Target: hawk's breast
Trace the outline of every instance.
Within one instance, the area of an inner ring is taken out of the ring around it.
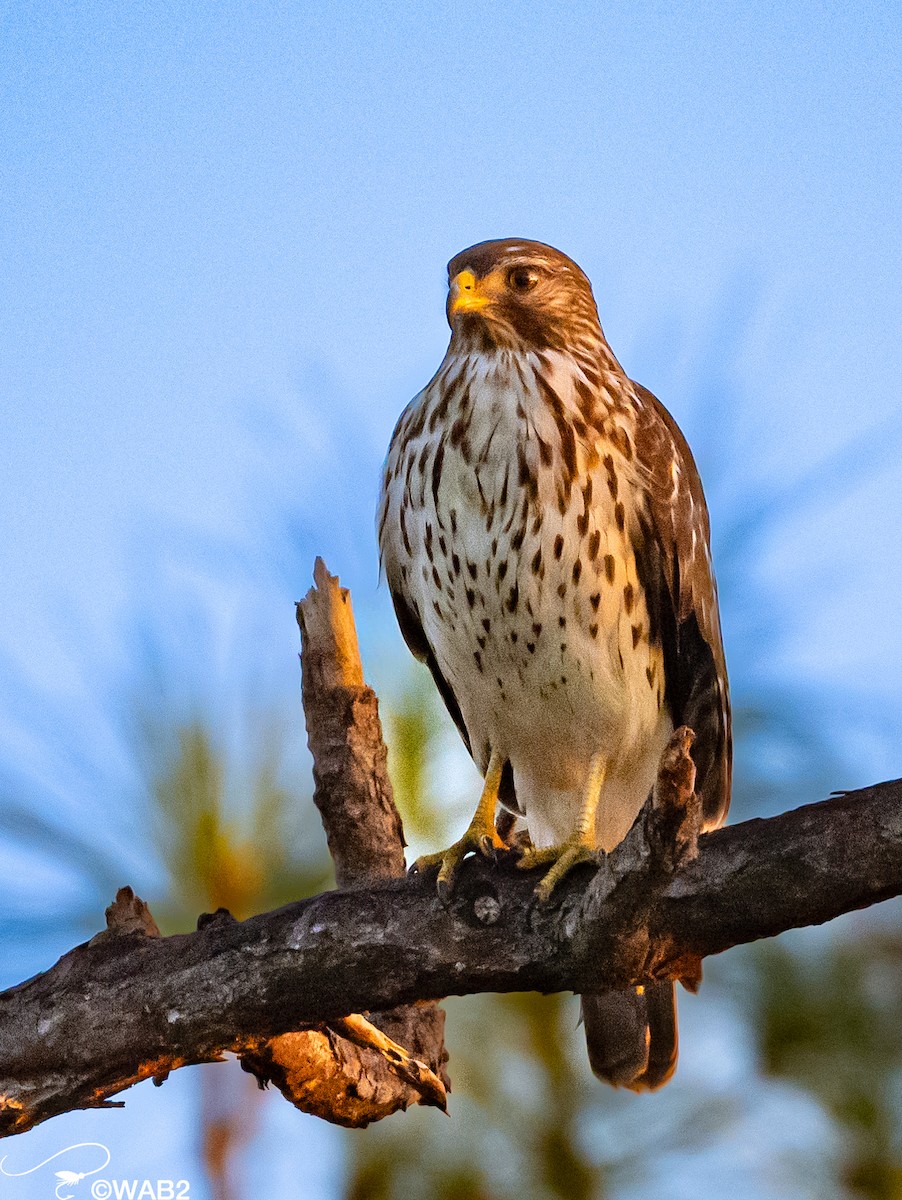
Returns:
[[[602,749],[608,761],[609,822],[622,837],[651,785],[658,758],[670,730],[661,650],[653,638],[629,532],[642,491],[630,455],[629,412],[600,390],[589,412],[578,366],[565,358],[501,352],[490,357],[448,358],[433,381],[401,418],[386,465],[380,540],[388,580],[417,617],[441,673],[459,705],[476,763],[485,769],[491,748],[501,750],[512,763],[518,797],[525,806],[534,841],[538,826],[567,828],[593,754]]]

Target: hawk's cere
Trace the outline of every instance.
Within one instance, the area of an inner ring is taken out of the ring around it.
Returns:
[[[605,341],[589,281],[574,261],[547,245],[514,239],[481,243],[457,255],[449,265],[448,319],[453,336],[436,376],[406,409],[395,428],[385,468],[379,518],[380,550],[402,632],[414,655],[425,661],[486,783],[476,813],[463,838],[447,851],[419,861],[420,868],[439,865],[438,890],[447,895],[460,862],[470,850],[490,854],[503,845],[494,823],[498,803],[524,819],[532,845],[520,865],[549,864],[537,891],[545,899],[570,867],[613,848],[627,833],[653,786],[660,757],[674,728],[685,723],[697,734],[692,752],[707,829],[720,824],[729,805],[731,752],[730,710],[705,500],[691,452],[671,416],[651,393],[628,378]],[[605,1080],[639,1090],[664,1084],[676,1065],[674,985],[668,981],[582,999],[592,1069]]]

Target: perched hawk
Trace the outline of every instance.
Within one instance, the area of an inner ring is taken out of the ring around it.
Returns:
[[[651,393],[628,378],[605,341],[589,281],[574,261],[547,245],[514,239],[481,243],[457,255],[449,265],[448,319],[453,336],[436,376],[405,410],[394,432],[385,467],[379,517],[380,550],[402,632],[412,652],[427,664],[486,785],[464,837],[447,851],[419,860],[420,869],[437,864],[439,893],[448,894],[460,862],[470,850],[490,854],[502,844],[494,822],[498,803],[524,819],[533,848],[523,854],[521,866],[550,865],[536,891],[543,900],[572,866],[613,848],[628,831],[654,784],[661,755],[674,728],[685,723],[697,733],[692,752],[707,829],[723,821],[730,798],[731,742],[729,699],[704,495],[691,453],[672,417]],[[667,981],[582,999],[590,1063],[600,1078],[641,1091],[663,1085],[675,1067],[677,1035],[673,984]]]

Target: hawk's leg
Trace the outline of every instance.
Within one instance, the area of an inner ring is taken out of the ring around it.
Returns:
[[[521,869],[526,870],[548,863],[553,864],[534,890],[540,903],[548,900],[557,884],[575,865],[588,862],[597,864],[596,817],[606,770],[602,755],[596,754],[592,759],[577,823],[573,833],[565,842],[554,846],[524,850],[517,865]]]
[[[499,791],[505,756],[492,752],[481,796],[473,817],[462,838],[444,851],[423,856],[414,863],[413,869],[418,873],[438,865],[437,893],[442,901],[446,901],[451,895],[456,874],[460,864],[468,853],[477,852],[489,858],[497,851],[508,848],[496,830],[495,819]]]

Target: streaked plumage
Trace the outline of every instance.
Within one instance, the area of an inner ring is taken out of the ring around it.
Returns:
[[[393,436],[385,468],[379,519],[379,548],[402,630],[411,650],[428,665],[479,769],[490,774],[490,761],[503,762],[500,801],[521,815],[537,848],[569,841],[584,807],[590,780],[601,779],[591,845],[608,851],[624,837],[649,793],[662,751],[675,725],[688,724],[697,732],[693,754],[707,827],[720,824],[728,808],[730,784],[730,714],[705,502],[692,455],[673,419],[651,394],[628,379],[603,338],[589,282],[573,261],[546,245],[514,240],[483,243],[459,254],[449,265],[451,343],[437,374],[404,411]],[[672,985],[664,982],[635,993],[585,998],[584,1014],[593,1068],[606,1079],[638,1088],[659,1086],[670,1075],[675,1055]]]

